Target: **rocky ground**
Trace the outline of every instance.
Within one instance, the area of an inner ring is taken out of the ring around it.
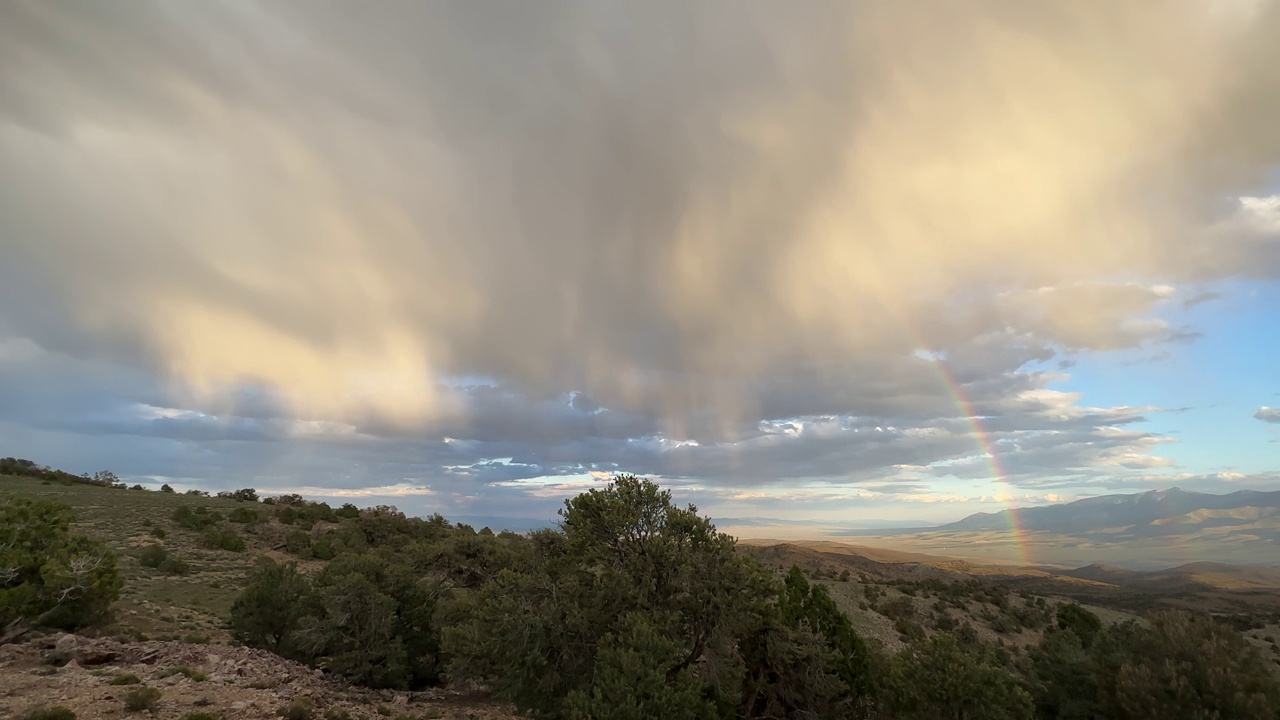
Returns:
[[[78,720],[131,717],[178,720],[188,713],[204,712],[222,720],[252,720],[283,717],[291,704],[309,708],[313,720],[357,720],[446,718],[485,720],[513,720],[518,717],[510,709],[472,693],[444,690],[398,693],[353,688],[318,671],[259,650],[241,647],[158,641],[124,643],[109,639],[92,639],[64,633],[0,647],[0,718],[22,719],[35,710],[60,706],[73,710]],[[130,711],[125,708],[125,695],[145,686],[161,692],[153,710]]]

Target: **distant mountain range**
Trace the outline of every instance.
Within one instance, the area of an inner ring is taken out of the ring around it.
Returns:
[[[949,524],[928,527],[863,530],[854,529],[833,533],[829,537],[866,538],[863,543],[900,550],[986,562],[1012,563],[1025,566],[1052,566],[1059,570],[1101,562],[1134,570],[1154,570],[1205,561],[1241,565],[1280,565],[1280,492],[1244,490],[1223,495],[1186,491],[1177,487],[1140,493],[1108,495],[1055,505],[975,514]],[[1108,572],[1097,568],[1085,572]]]
[[[1077,535],[1097,533],[1138,537],[1181,534],[1216,527],[1249,526],[1280,541],[1280,491],[1267,492],[1244,490],[1222,495],[1188,491],[1175,488],[1132,494],[1107,495],[1058,505],[1006,510],[994,513],[977,513],[954,523],[928,528],[929,532],[1007,531],[1015,526],[1025,532],[1042,532]]]

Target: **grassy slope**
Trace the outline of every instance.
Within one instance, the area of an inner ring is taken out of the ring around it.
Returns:
[[[270,550],[278,534],[271,523],[255,528],[229,522],[246,540],[244,553],[201,548],[199,532],[179,527],[170,517],[179,506],[204,507],[226,514],[238,506],[257,506],[223,498],[50,483],[33,478],[0,476],[0,491],[24,497],[53,499],[70,505],[76,513],[78,530],[104,542],[117,553],[125,585],[116,608],[116,626],[110,629],[125,636],[141,633],[152,638],[204,633],[215,638],[225,637],[223,626],[232,603],[257,556]],[[185,576],[169,576],[142,566],[136,557],[141,548],[151,544],[163,544],[170,554],[190,563],[192,572]],[[167,532],[163,540],[151,536],[146,520]]]

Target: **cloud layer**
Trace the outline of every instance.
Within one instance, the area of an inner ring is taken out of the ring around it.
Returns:
[[[1158,408],[1091,408],[1052,387],[1066,376],[1044,369],[1069,355],[1194,341],[1196,331],[1170,323],[1167,308],[1211,301],[1213,282],[1280,275],[1280,219],[1268,183],[1280,161],[1280,7],[1269,2],[1184,2],[1169,5],[819,3],[800,8],[769,3],[383,3],[374,8],[339,4],[11,3],[0,9],[0,325],[8,421],[27,432],[152,439],[149,461],[173,475],[277,477],[283,486],[421,483],[463,497],[530,478],[628,470],[740,489],[783,482],[863,483],[991,478],[991,448],[1014,483],[1082,482],[1161,467],[1161,437],[1136,426]]]

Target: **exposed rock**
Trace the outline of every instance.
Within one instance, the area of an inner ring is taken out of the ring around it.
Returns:
[[[69,652],[75,649],[79,643],[79,638],[73,634],[68,633],[58,636],[54,643],[53,649],[60,651]]]
[[[83,648],[77,653],[76,658],[81,666],[93,666],[102,665],[114,662],[120,657],[117,651],[97,645],[90,645]]]

